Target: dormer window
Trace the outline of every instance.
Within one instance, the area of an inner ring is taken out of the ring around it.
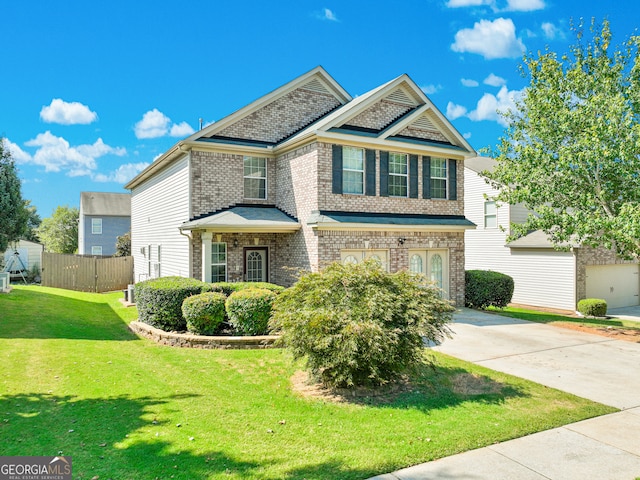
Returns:
[[[266,158],[244,156],[244,197],[247,199],[258,199],[263,200],[267,198],[267,177]]]

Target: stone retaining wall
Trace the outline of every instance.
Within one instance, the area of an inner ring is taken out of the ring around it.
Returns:
[[[134,321],[129,324],[129,329],[133,332],[154,341],[158,344],[179,347],[207,349],[251,349],[272,348],[274,343],[279,337],[271,335],[259,336],[205,336],[190,334],[167,332],[138,321]]]

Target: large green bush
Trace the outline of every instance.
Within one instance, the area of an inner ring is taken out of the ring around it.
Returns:
[[[176,277],[164,277],[136,283],[134,293],[140,321],[167,331],[176,331],[185,330],[186,323],[182,313],[182,304],[185,298],[210,290],[210,285],[192,278]]]
[[[449,302],[441,298],[441,291],[414,275],[404,272],[390,274],[382,270],[377,262],[368,261],[361,264],[345,265],[334,263],[321,272],[303,274],[296,284],[279,295],[274,304],[271,324],[273,332],[281,334],[280,342],[290,349],[296,358],[305,358],[307,367],[313,376],[328,386],[343,387],[362,385],[378,385],[395,379],[402,373],[424,361],[423,348],[425,340],[437,342],[449,333],[447,325],[454,309]]]
[[[465,305],[474,308],[484,309],[490,306],[501,308],[506,307],[511,301],[514,289],[514,283],[513,278],[505,274],[493,271],[477,270],[467,270],[465,273]]]
[[[589,299],[583,299],[578,302],[577,309],[582,315],[589,317],[602,317],[606,316],[607,310],[607,302],[603,299],[587,298]]]
[[[234,292],[250,288],[254,288],[266,289],[278,294],[286,288],[278,285],[266,282],[217,282],[212,284],[212,289],[215,291],[219,291],[228,296]]]
[[[232,293],[226,300],[226,310],[230,323],[238,333],[245,335],[263,335],[268,333],[268,323],[271,315],[272,305],[276,297],[275,293],[267,289],[251,288],[247,288]]]
[[[223,293],[217,292],[207,292],[188,297],[182,302],[182,313],[185,320],[188,331],[200,335],[213,335],[219,326],[225,319],[225,305],[226,297]]]

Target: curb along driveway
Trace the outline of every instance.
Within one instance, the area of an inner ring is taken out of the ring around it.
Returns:
[[[622,341],[548,325],[533,323],[462,308],[455,316],[453,339],[446,340],[434,350],[487,367],[618,408],[623,411],[546,431],[375,477],[376,480],[458,479],[480,480],[542,479],[561,480],[596,479],[603,480],[634,479],[640,475],[640,344]]]

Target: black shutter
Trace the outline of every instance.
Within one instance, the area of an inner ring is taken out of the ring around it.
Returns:
[[[409,155],[409,198],[418,198],[418,159],[417,155]]]
[[[388,171],[389,153],[385,151],[380,151],[380,196],[387,197],[388,195]]]
[[[449,183],[449,200],[457,200],[457,172],[456,170],[457,164],[456,160],[449,159],[448,163],[449,167],[448,177]]]
[[[430,172],[431,162],[431,157],[426,156],[422,158],[423,176],[423,199],[431,199],[431,182],[430,184],[431,176]]]
[[[332,145],[332,193],[337,194],[343,194],[343,150],[341,145]]]
[[[365,170],[366,174],[365,185],[365,194],[368,196],[376,196],[376,154],[375,150],[365,150],[365,157],[366,161]]]

